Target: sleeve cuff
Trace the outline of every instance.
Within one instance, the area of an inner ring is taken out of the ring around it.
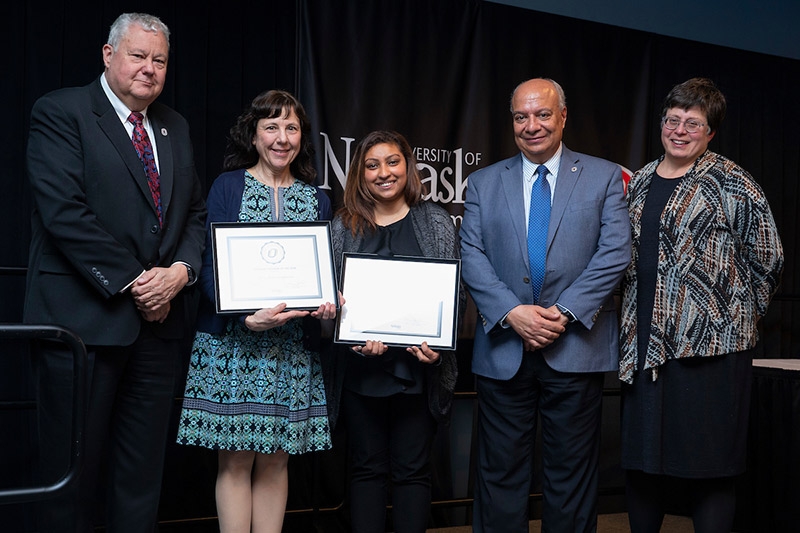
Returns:
[[[197,280],[197,276],[194,269],[187,263],[183,261],[177,261],[172,265],[177,264],[181,264],[185,266],[187,270],[188,281],[185,286],[192,286]]]
[[[134,283],[146,272],[146,270],[142,270],[142,272],[138,275],[131,281],[119,291],[119,295],[120,294],[124,293],[129,290]]]
[[[567,317],[569,323],[571,323],[577,321],[576,317],[569,309],[562,305],[558,303],[554,304],[564,316]]]

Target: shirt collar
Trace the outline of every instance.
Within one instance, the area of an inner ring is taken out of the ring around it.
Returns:
[[[545,166],[553,177],[557,177],[563,147],[563,143],[559,143],[559,147],[554,155],[544,163]],[[530,161],[523,153],[521,153],[522,161],[522,166],[523,176],[526,181],[530,181],[535,177],[535,172],[539,165]]]
[[[128,118],[131,113],[131,111],[113,91],[110,87],[108,83],[104,72],[101,76],[101,85],[106,95],[115,111],[123,124],[127,122]],[[146,108],[140,112],[145,116],[144,120],[146,123],[147,117],[147,112],[148,108]]]

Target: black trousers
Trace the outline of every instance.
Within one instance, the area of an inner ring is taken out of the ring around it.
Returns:
[[[93,523],[103,519],[98,514],[99,500],[106,499],[106,529],[111,532],[153,532],[156,523],[169,418],[180,359],[178,341],[156,338],[145,323],[135,343],[124,347],[87,347],[89,359],[89,399],[86,419],[84,467],[76,487],[64,496],[43,502],[38,517],[41,532],[93,531]],[[39,431],[42,481],[53,482],[64,474],[69,455],[72,367],[71,352],[62,345],[54,342],[43,342],[37,349],[37,364],[39,375]],[[101,472],[108,476],[101,479]]]
[[[350,495],[352,533],[381,533],[385,532],[386,508],[391,485],[394,529],[395,533],[424,533],[428,523],[431,495],[430,455],[437,424],[428,410],[426,394],[397,394],[387,397],[366,397],[344,389],[342,396],[341,413],[348,431],[348,453],[350,460]]]
[[[561,373],[550,368],[539,352],[525,352],[519,372],[511,380],[503,381],[478,376],[477,385],[479,412],[477,436],[478,455],[473,522],[473,530],[478,533],[511,533],[528,531],[528,506],[538,414],[542,425],[543,501],[542,532],[595,532],[598,483],[599,444],[603,377],[602,373]]]

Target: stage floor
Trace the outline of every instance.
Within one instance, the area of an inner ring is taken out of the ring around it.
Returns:
[[[598,522],[597,533],[630,533],[627,514],[625,513],[619,513],[617,514],[606,514],[598,516]],[[691,533],[694,531],[691,519],[686,517],[670,515],[666,515],[661,529],[661,533]],[[427,530],[427,533],[471,533],[473,529],[469,526],[432,529]],[[541,533],[541,520],[535,520],[530,522],[530,533]]]

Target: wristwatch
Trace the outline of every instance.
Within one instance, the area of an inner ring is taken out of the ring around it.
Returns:
[[[195,282],[197,278],[195,272],[192,267],[187,264],[185,264],[187,270],[188,280],[187,285],[191,285]]]

